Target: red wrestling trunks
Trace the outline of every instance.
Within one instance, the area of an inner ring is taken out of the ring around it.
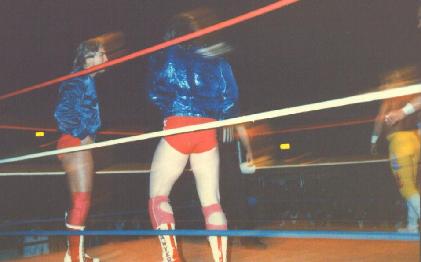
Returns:
[[[179,134],[170,136],[166,136],[165,139],[172,147],[181,153],[186,154],[198,153],[202,153],[208,151],[212,149],[217,145],[216,130],[214,129],[210,129],[208,130],[203,130],[192,132]],[[196,117],[176,116],[172,116],[165,119],[164,124],[164,130],[177,128],[187,126],[210,122],[215,121],[215,119],[210,118]]]
[[[57,145],[57,149],[61,149],[71,147],[79,146],[81,145],[81,141],[79,138],[71,136],[72,135],[66,134],[62,134],[62,135],[59,139]],[[59,154],[57,157],[62,160],[63,154]]]

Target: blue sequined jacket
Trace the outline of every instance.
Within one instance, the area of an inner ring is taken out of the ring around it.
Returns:
[[[214,58],[207,58],[198,54],[192,49],[189,50],[179,46],[174,46],[150,56],[150,70],[149,79],[147,84],[149,89],[149,98],[161,111],[164,117],[173,116],[192,116],[213,118],[219,120],[234,117],[238,115],[237,103],[238,99],[238,88],[230,66],[226,60],[220,57]]]
[[[89,75],[77,77],[66,81],[61,84],[59,88],[59,100],[55,110],[54,116],[58,126],[59,131],[65,134],[69,134],[75,137],[82,139],[89,135],[94,137],[101,124],[98,101],[96,91],[94,79]]]

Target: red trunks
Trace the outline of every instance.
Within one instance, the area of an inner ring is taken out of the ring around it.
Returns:
[[[193,132],[179,134],[170,136],[166,136],[165,139],[173,148],[180,152],[184,154],[201,153],[208,151],[212,149],[217,145],[216,130],[214,129],[210,129],[206,130],[202,130]],[[164,124],[164,130],[193,125],[215,121],[215,119],[210,118],[196,117],[176,116],[172,116],[165,119]]]
[[[81,141],[79,138],[71,136],[72,135],[67,134],[63,134],[59,139],[57,145],[57,149],[61,149],[71,147],[79,146],[81,145]],[[64,155],[60,154],[59,153],[58,157],[60,160],[63,156]]]

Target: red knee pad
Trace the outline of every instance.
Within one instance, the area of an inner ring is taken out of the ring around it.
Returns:
[[[69,212],[69,215],[67,220],[67,224],[72,225],[79,226],[83,226],[85,223],[89,210],[91,203],[91,192],[76,192],[72,193],[72,207]]]
[[[212,214],[220,212],[221,213],[225,216],[225,214],[224,214],[221,206],[219,203],[215,203],[215,204],[210,205],[202,208],[202,212],[205,218],[206,228],[206,229],[211,230],[226,230],[227,228],[226,217],[225,219],[225,223],[223,224],[211,224],[209,221],[209,219]]]
[[[169,206],[169,201],[168,196],[155,196],[157,197],[150,198],[149,201],[149,208],[148,206],[149,212],[150,220],[154,229],[157,229],[159,225],[166,224],[175,224],[173,213],[170,213],[165,211],[160,208],[161,203],[166,202]]]

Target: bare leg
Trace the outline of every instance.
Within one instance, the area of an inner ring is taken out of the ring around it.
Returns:
[[[70,153],[63,156],[63,161],[62,161],[64,169],[67,175],[67,178],[71,192],[92,192],[93,176],[93,161],[92,156],[90,151],[81,151],[79,152]]]
[[[69,215],[66,222],[77,229],[81,229],[85,226],[85,221],[89,212],[91,193],[93,185],[93,159],[91,151],[79,151],[76,152],[64,154],[61,159],[62,165],[66,173],[71,194],[72,206],[69,211]],[[93,143],[92,139],[89,136],[81,141],[81,145]]]
[[[93,185],[93,173],[94,165],[91,151],[80,151],[78,152],[64,154],[61,159],[63,167],[67,175],[68,182],[72,196],[72,205],[65,225],[71,230],[83,230],[90,206],[91,198],[91,193]],[[92,258],[85,254],[84,247],[84,236],[73,235],[68,237],[68,249],[64,260],[65,262],[80,261],[84,261],[88,262],[100,260],[96,258]],[[92,138],[88,137],[81,141],[81,145],[93,143]]]
[[[78,152],[64,154],[61,159],[63,167],[66,173],[69,186],[71,192],[72,204],[72,208],[70,209],[67,223],[73,226],[84,227],[90,206],[90,201],[93,184],[93,171],[94,165],[91,151],[80,151]],[[81,145],[93,143],[92,138],[88,137],[81,141]]]

